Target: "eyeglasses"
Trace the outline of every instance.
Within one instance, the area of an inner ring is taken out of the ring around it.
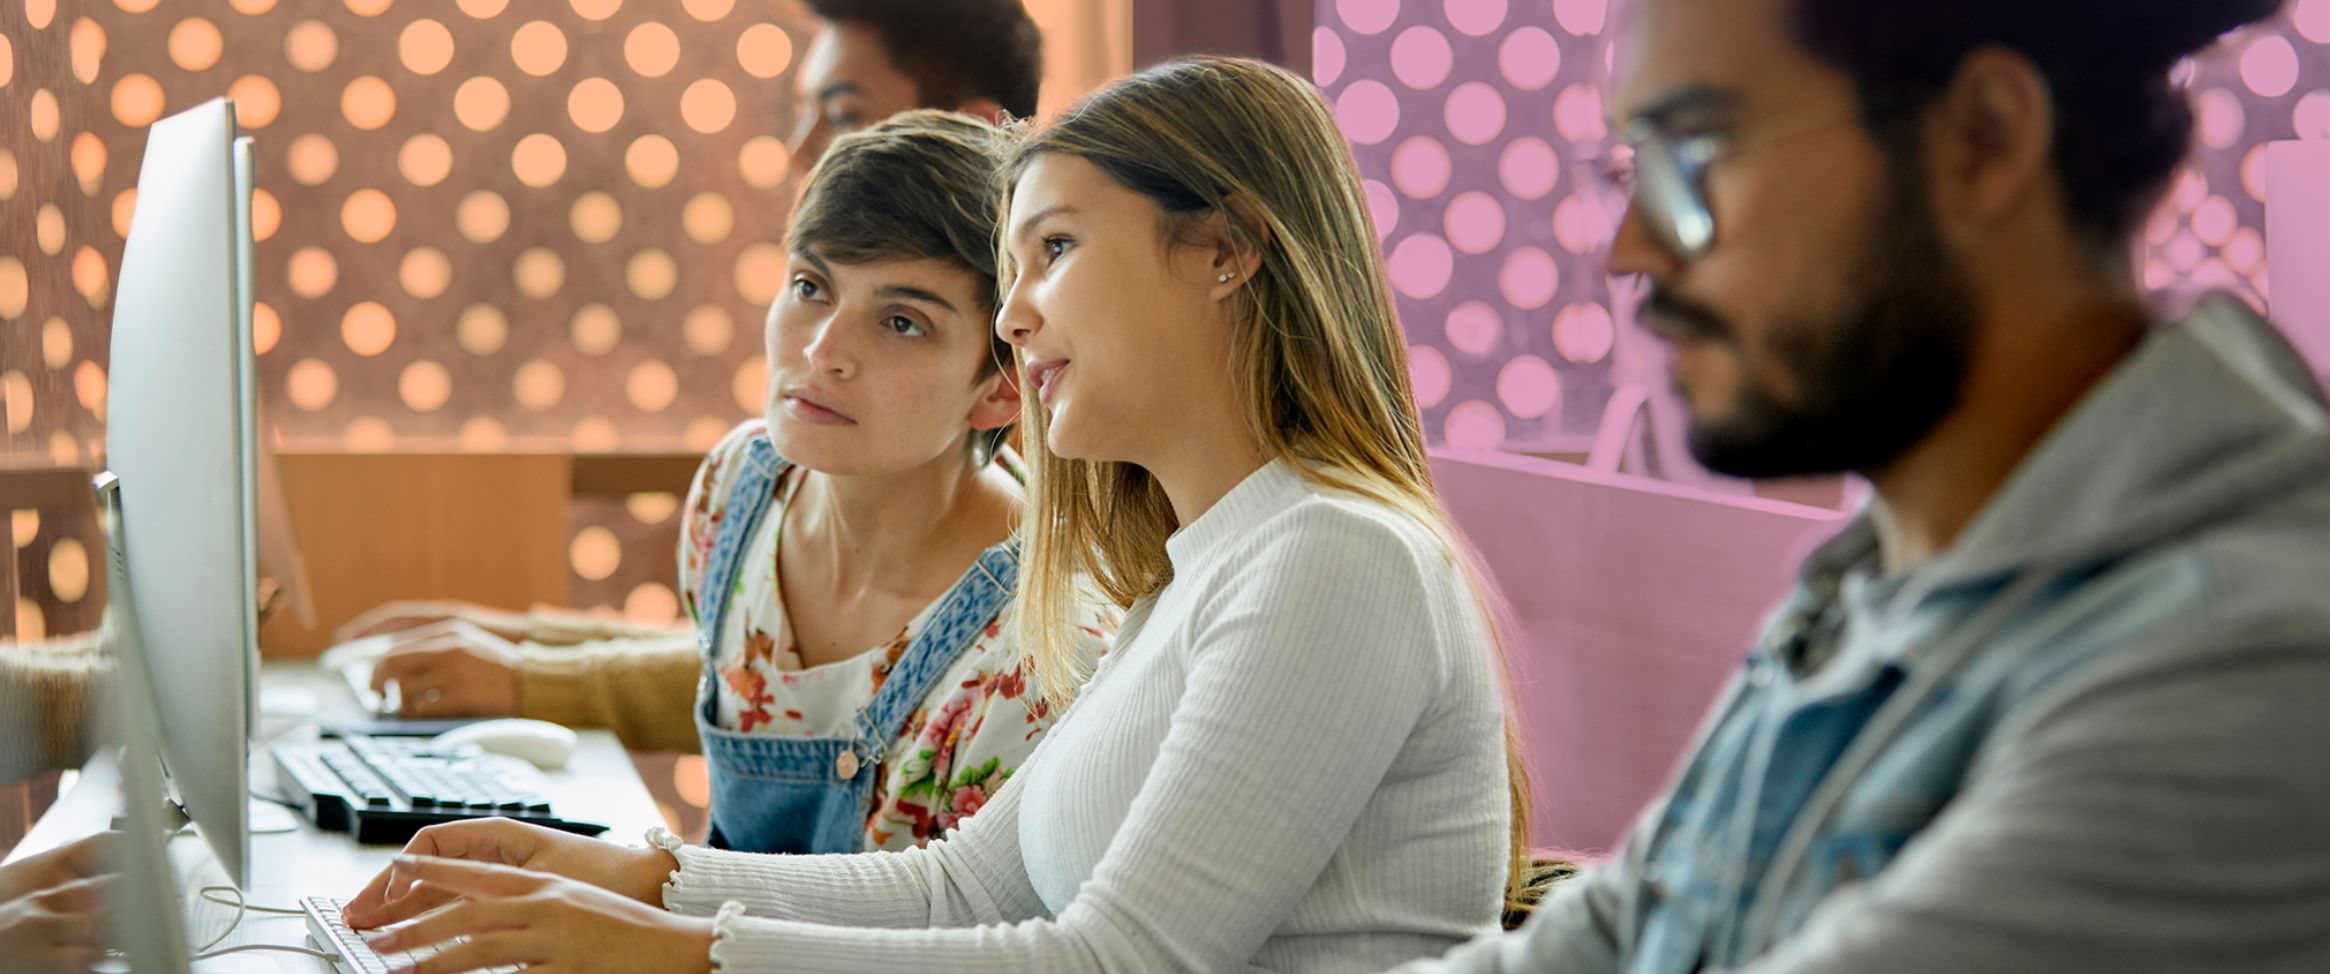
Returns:
[[[1620,199],[1628,200],[1660,243],[1687,264],[1698,261],[1711,251],[1717,239],[1717,221],[1707,195],[1708,173],[1717,162],[1739,156],[1745,149],[1849,122],[1859,122],[1858,112],[1810,115],[1771,125],[1745,136],[1726,131],[1707,130],[1672,132],[1642,121],[1629,126],[1601,167],[1602,176]]]

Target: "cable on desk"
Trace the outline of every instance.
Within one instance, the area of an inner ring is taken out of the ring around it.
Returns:
[[[278,952],[295,953],[330,961],[339,960],[339,955],[300,946],[269,944],[250,944],[214,950],[206,950],[192,956],[190,960],[198,961],[211,959],[223,955],[245,952]]]
[[[304,911],[252,905],[244,900],[242,891],[231,885],[202,886],[198,892],[203,900],[217,904],[234,906],[236,913],[234,919],[216,936],[196,949],[197,955],[194,959],[201,959],[216,955],[210,952],[233,934],[249,912],[259,912],[283,915],[304,915]],[[217,892],[231,893],[234,898],[231,902],[214,898],[211,894]],[[215,953],[227,953],[232,951],[222,950]],[[238,950],[252,948],[233,948]]]
[[[298,909],[289,909],[252,904],[239,900],[239,889],[229,886],[206,886],[201,889],[202,899],[218,905],[235,907],[242,911],[288,916],[305,916],[305,911]],[[218,892],[236,892],[238,898],[233,900],[224,899],[211,895]]]

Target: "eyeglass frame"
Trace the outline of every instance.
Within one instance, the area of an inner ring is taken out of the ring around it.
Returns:
[[[1737,158],[1743,150],[1847,123],[1865,124],[1867,112],[1857,109],[1847,112],[1811,112],[1746,135],[1717,131],[1669,132],[1652,120],[1638,120],[1626,125],[1616,144],[1631,157],[1606,174],[1633,211],[1640,210],[1653,237],[1686,264],[1704,259],[1717,242],[1717,222],[1707,191],[1708,175],[1716,163]]]

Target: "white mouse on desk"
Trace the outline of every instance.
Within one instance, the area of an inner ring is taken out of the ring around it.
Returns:
[[[452,749],[464,745],[474,745],[484,752],[520,758],[543,770],[556,770],[563,767],[576,748],[578,740],[576,733],[567,727],[546,721],[518,718],[505,718],[480,721],[451,730],[432,739],[431,747],[441,749]]]

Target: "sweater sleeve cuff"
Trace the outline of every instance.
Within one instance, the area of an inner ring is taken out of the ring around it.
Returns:
[[[647,832],[647,843],[672,855],[676,864],[661,890],[665,908],[674,913],[691,916],[713,916],[729,904],[758,915],[785,915],[770,868],[779,857],[759,856],[687,845],[667,829],[658,825]]]
[[[588,680],[589,662],[581,653],[545,649],[529,645],[521,647],[519,710],[523,716],[570,726],[591,725],[597,723],[592,711]]]
[[[729,901],[722,904],[714,914],[713,922],[714,940],[710,950],[711,970],[716,974],[740,974],[747,971],[763,971],[776,969],[776,958],[767,958],[765,962],[759,956],[767,948],[755,949],[749,931],[739,930],[745,910],[741,902]]]

